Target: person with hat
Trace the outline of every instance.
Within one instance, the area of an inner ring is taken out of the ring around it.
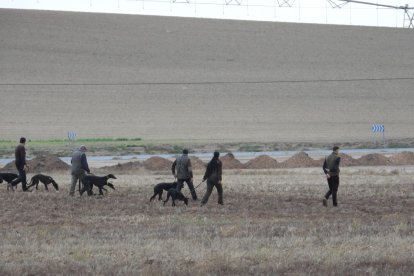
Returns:
[[[222,182],[222,163],[219,158],[219,152],[215,151],[213,157],[207,166],[206,171],[203,178],[203,183],[206,179],[207,181],[207,189],[205,194],[203,198],[202,197],[201,206],[202,206],[206,204],[211,194],[214,187],[216,187],[218,195],[218,204],[223,205],[223,190],[221,180]]]
[[[10,183],[12,187],[12,188],[21,182],[22,184],[22,190],[26,192],[27,191],[29,191],[27,187],[27,183],[26,172],[28,171],[28,167],[26,161],[26,148],[25,150],[26,139],[25,137],[21,137],[18,145],[15,150],[15,165],[18,171],[18,176],[15,180]]]
[[[333,204],[334,208],[338,206],[337,199],[337,193],[339,185],[339,174],[340,170],[339,167],[341,159],[339,156],[339,146],[334,146],[330,155],[325,158],[323,166],[323,170],[327,178],[329,190],[325,195],[322,201],[323,206],[327,207],[328,199],[332,195]]]
[[[193,174],[191,162],[190,158],[188,156],[188,150],[184,148],[183,153],[180,157],[179,157],[173,162],[171,170],[172,170],[172,173],[177,180],[177,187],[176,189],[180,192],[184,185],[184,182],[186,182],[190,190],[193,200],[197,200],[197,195],[194,188],[193,181]]]
[[[83,145],[81,145],[79,149],[75,150],[75,151],[72,156],[71,163],[71,174],[72,178],[71,179],[70,196],[74,196],[77,181],[82,181],[83,184],[83,179],[86,174],[87,173],[85,172],[90,173],[90,171],[87,160],[86,155],[87,148]],[[88,196],[89,194],[89,188],[88,190]]]

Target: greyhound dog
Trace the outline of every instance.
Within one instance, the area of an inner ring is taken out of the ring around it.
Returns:
[[[43,183],[45,187],[45,190],[48,190],[47,184],[52,184],[55,189],[58,190],[59,190],[58,184],[56,183],[52,177],[46,175],[40,174],[36,174],[38,175],[34,175],[31,179],[31,182],[29,186],[27,187],[29,188],[35,185],[36,185],[36,191],[38,188],[39,182]]]
[[[12,189],[12,191],[14,191],[14,187],[11,184],[12,181],[18,177],[18,175],[14,173],[0,173],[0,183],[3,183],[3,181],[7,182],[7,190]]]

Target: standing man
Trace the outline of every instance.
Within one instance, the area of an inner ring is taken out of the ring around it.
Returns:
[[[207,189],[205,194],[201,202],[201,206],[205,205],[207,202],[212,192],[214,186],[215,187],[216,187],[218,194],[218,204],[224,205],[223,204],[223,190],[221,181],[222,179],[222,163],[219,159],[219,152],[215,151],[213,157],[209,163],[208,163],[205,174],[203,178],[203,183],[206,179],[207,181]]]
[[[182,156],[179,157],[173,162],[172,167],[172,173],[177,180],[177,187],[176,189],[180,192],[184,185],[184,182],[186,182],[190,190],[193,200],[197,200],[197,196],[194,188],[193,181],[193,174],[192,170],[191,161],[188,156],[188,150],[184,148]]]
[[[83,182],[83,179],[85,175],[85,172],[90,173],[90,172],[87,161],[86,154],[87,149],[83,144],[79,149],[74,152],[71,161],[72,166],[71,168],[71,172],[72,180],[71,178],[70,196],[74,196],[77,181],[79,180]],[[89,188],[88,190],[88,196],[89,194]]]
[[[338,206],[337,199],[337,193],[339,185],[339,174],[340,170],[339,168],[340,162],[339,151],[339,147],[334,145],[333,150],[333,151],[330,155],[326,157],[323,166],[323,170],[327,178],[328,183],[329,187],[329,191],[328,191],[323,199],[323,204],[326,208],[327,206],[327,202],[330,196],[332,195],[333,204],[334,208]]]
[[[18,176],[15,180],[10,183],[12,187],[16,186],[17,184],[21,182],[22,184],[22,190],[26,192],[27,191],[28,191],[27,185],[26,172],[28,171],[28,167],[26,163],[26,152],[25,148],[26,138],[21,136],[19,145],[16,147],[15,152],[15,165],[18,171]]]

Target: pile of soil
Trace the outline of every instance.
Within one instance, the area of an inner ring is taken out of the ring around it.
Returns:
[[[240,169],[244,168],[243,164],[238,160],[235,157],[232,153],[227,153],[226,155],[220,158],[220,161],[221,159],[223,169]]]
[[[171,170],[171,167],[173,162],[164,158],[158,157],[159,156],[154,156],[146,160],[142,163],[145,169],[150,170],[156,171],[161,170]]]
[[[341,159],[340,164],[340,166],[357,166],[359,164],[358,160],[355,159],[349,155],[342,153],[339,154],[339,155]],[[323,164],[322,162],[321,165]]]
[[[370,154],[360,157],[362,158],[357,159],[358,163],[358,165],[365,166],[378,166],[391,165],[391,163],[389,159],[383,155],[375,153],[374,154]]]
[[[98,169],[99,172],[118,173],[135,171],[143,167],[143,165],[138,161],[134,161],[132,162],[128,162],[123,164],[119,163],[117,165],[109,166],[105,166]]]
[[[281,163],[279,167],[284,168],[299,168],[312,167],[316,167],[322,165],[319,160],[315,160],[311,158],[310,158],[308,154],[304,152],[299,152],[287,160]]]
[[[414,163],[414,153],[412,152],[401,152],[401,153],[394,155],[388,159],[393,165],[413,165]]]
[[[57,156],[49,155],[44,155],[31,159],[32,160],[27,160],[27,164],[29,168],[29,173],[39,173],[56,171],[60,171],[69,170],[70,166],[64,162],[59,158]],[[17,170],[15,167],[14,161],[12,161],[2,168],[1,171],[6,172],[16,172]]]
[[[250,169],[271,169],[279,167],[278,166],[278,161],[266,155],[262,155],[250,160],[245,164],[245,168]]]
[[[193,156],[191,157],[190,158],[193,170],[204,170],[206,169],[206,165],[200,158]]]

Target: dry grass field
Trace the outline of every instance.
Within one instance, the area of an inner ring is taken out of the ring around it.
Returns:
[[[326,191],[327,185],[319,169],[280,169],[276,170],[224,171],[224,207],[217,204],[217,196],[214,191],[206,207],[199,207],[199,202],[190,201],[188,207],[179,202],[177,207],[164,206],[159,202],[149,202],[153,184],[171,179],[168,173],[142,173],[122,175],[114,181],[117,191],[111,191],[104,197],[68,197],[69,174],[54,175],[61,188],[60,192],[38,190],[30,193],[16,192],[7,192],[4,185],[0,187],[0,275],[54,275],[65,274],[88,275],[249,275],[253,274],[282,275],[409,275],[414,273],[413,253],[414,167],[396,167],[356,167],[343,169],[339,193],[339,208],[333,208],[331,204],[326,208],[321,205],[321,197]],[[203,184],[197,191],[201,197],[205,189]],[[196,183],[201,177],[201,172],[196,174]]]

